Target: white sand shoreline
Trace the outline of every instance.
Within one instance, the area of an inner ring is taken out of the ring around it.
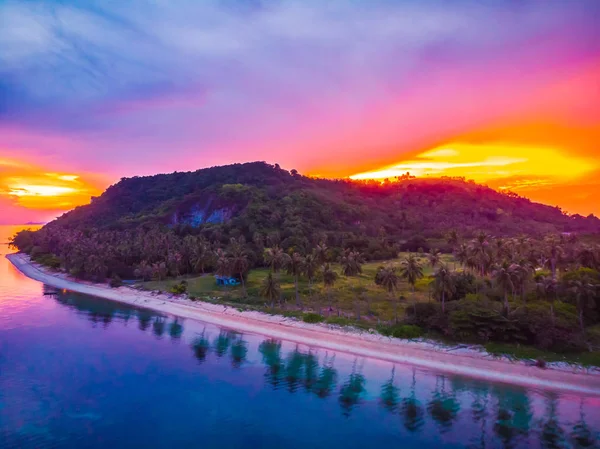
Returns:
[[[200,321],[248,333],[259,334],[303,344],[401,364],[415,365],[422,368],[497,382],[508,383],[531,387],[600,396],[600,372],[573,366],[559,369],[540,369],[525,363],[493,358],[487,353],[466,348],[460,349],[444,347],[425,342],[400,340],[350,329],[341,329],[321,324],[310,324],[280,316],[274,316],[252,311],[241,312],[234,308],[221,305],[190,301],[168,295],[142,291],[127,287],[113,289],[104,284],[92,284],[73,279],[65,274],[52,272],[30,261],[28,255],[12,254],[5,257],[26,276],[56,288],[65,289],[131,305],[150,309],[167,314]]]

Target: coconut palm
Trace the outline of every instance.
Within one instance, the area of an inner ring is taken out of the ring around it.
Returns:
[[[308,281],[309,289],[312,295],[312,286],[317,274],[320,265],[318,260],[314,253],[312,254],[308,254],[304,259],[302,268],[302,272]]]
[[[428,255],[428,259],[430,264],[433,269],[441,263],[441,254],[439,250],[437,249],[431,249],[429,254]]]
[[[299,294],[298,287],[299,276],[303,273],[305,265],[305,259],[299,252],[294,252],[290,258],[287,264],[287,270],[288,274],[293,276],[294,278],[296,303],[297,307],[301,307]]]
[[[460,237],[457,230],[453,229],[448,232],[448,233],[446,237],[447,242],[450,246],[454,248],[455,247],[460,243]]]
[[[331,288],[335,283],[339,275],[333,270],[329,264],[324,264],[322,271],[323,283],[327,294],[329,306],[329,312],[333,311],[331,300]]]
[[[476,239],[471,242],[470,250],[472,257],[476,260],[479,271],[482,276],[486,274],[486,267],[489,265],[491,257],[490,251],[489,240],[490,238],[488,234],[484,232],[480,232],[477,236]]]
[[[245,283],[245,278],[249,269],[250,263],[249,265],[248,253],[243,240],[232,239],[227,255],[229,271],[239,276],[242,287],[243,296],[246,297],[247,295]]]
[[[230,271],[229,260],[226,253],[220,247],[214,252],[215,262],[215,274],[218,276],[230,276]]]
[[[324,243],[320,243],[315,247],[314,252],[314,254],[316,258],[321,265],[326,264],[329,260],[329,250],[326,244]]]
[[[563,248],[561,244],[561,240],[555,236],[551,235],[552,236],[548,236],[544,239],[545,249],[545,255],[549,262],[552,276],[555,280],[556,278],[557,265],[560,257],[563,252]]]
[[[550,303],[550,309],[551,319],[554,324],[554,311],[554,303],[557,298],[558,288],[558,283],[556,279],[549,277],[542,276],[536,283],[536,291],[539,296],[543,298]]]
[[[270,268],[272,273],[276,274],[286,267],[289,257],[281,248],[277,246],[273,246],[265,249],[264,254],[264,258],[265,262]]]
[[[571,292],[575,295],[579,319],[580,327],[582,331],[585,329],[584,316],[584,312],[590,302],[592,302],[598,289],[598,285],[593,284],[589,278],[584,278],[582,279],[572,280],[569,284]]]
[[[496,284],[498,286],[502,289],[503,293],[503,304],[505,316],[507,316],[509,311],[508,293],[514,290],[514,280],[512,271],[511,266],[508,262],[504,262],[502,265],[498,265],[493,272],[493,277]]]
[[[362,273],[362,265],[364,262],[362,255],[356,251],[346,250],[340,259],[340,263],[342,267],[342,273],[346,276],[356,276]]]
[[[406,258],[402,263],[400,271],[400,276],[408,282],[411,286],[415,316],[416,316],[416,309],[415,286],[416,282],[424,276],[423,269],[419,262],[418,258],[413,254],[409,254]]]
[[[205,265],[209,262],[210,258],[210,254],[208,246],[206,242],[202,240],[198,240],[195,244],[191,251],[190,262],[194,271],[198,272],[199,271],[204,274]]]
[[[513,285],[514,289],[513,294],[513,300],[516,293],[518,291],[520,295],[523,302],[526,302],[525,295],[525,291],[526,287],[531,275],[532,271],[529,265],[526,261],[520,261],[514,263],[510,265],[510,269],[513,280]]]
[[[466,267],[470,254],[469,246],[467,244],[463,243],[458,246],[459,247],[455,250],[454,255],[458,262],[464,267],[462,268]]]
[[[434,277],[434,290],[442,305],[442,312],[445,312],[445,303],[446,299],[454,293],[456,289],[454,278],[451,271],[449,269],[445,264],[441,264],[437,271],[435,272]]]
[[[266,278],[264,279],[261,290],[261,296],[265,298],[266,300],[271,302],[271,308],[274,309],[275,307],[275,301],[280,295],[281,291],[280,286],[278,282],[274,277],[272,272],[269,272]]]
[[[376,284],[381,286],[387,291],[390,298],[394,303],[394,308],[395,322],[398,322],[397,300],[395,294],[397,290],[399,281],[399,277],[396,271],[396,268],[392,266],[388,266],[379,268],[375,280]]]

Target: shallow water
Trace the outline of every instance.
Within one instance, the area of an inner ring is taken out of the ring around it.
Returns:
[[[0,448],[287,448],[340,448],[397,447],[410,448],[599,447],[600,399],[471,380],[354,356],[236,332],[68,292],[56,291],[19,274],[2,255],[0,259]],[[0,226],[0,242],[15,230]],[[1,245],[0,253],[7,253],[7,246]]]

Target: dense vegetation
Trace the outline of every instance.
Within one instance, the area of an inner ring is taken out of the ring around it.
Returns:
[[[304,319],[379,328],[381,332],[401,337],[413,338],[426,330],[460,341],[521,343],[558,351],[589,350],[599,345],[600,301],[600,249],[580,236],[600,230],[600,221],[594,217],[568,216],[556,208],[536,204],[512,194],[503,194],[476,184],[455,179],[418,180],[407,177],[397,182],[373,183],[310,179],[260,162],[212,168],[195,172],[122,180],[89,205],[75,209],[36,232],[20,232],[12,243],[37,261],[82,278],[103,281],[110,277],[112,286],[118,286],[122,277],[155,282],[154,287],[214,299],[213,287],[196,291],[191,287],[213,281],[198,275],[208,271],[239,279],[241,287],[227,290],[226,299],[240,304],[306,314]],[[393,260],[404,250],[400,261],[367,263],[369,260]]]

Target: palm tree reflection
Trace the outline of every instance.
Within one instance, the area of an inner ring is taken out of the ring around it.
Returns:
[[[206,328],[204,328],[201,334],[193,341],[192,346],[195,356],[199,363],[201,364],[205,361],[209,351],[210,351],[210,342],[206,336]]]
[[[157,316],[159,317],[156,317],[153,323],[153,332],[156,337],[160,339],[164,335],[166,326],[166,321],[164,317]]]
[[[395,371],[396,367],[393,366],[390,379],[382,386],[380,397],[380,401],[384,408],[393,413],[396,411],[399,403],[399,388],[395,386],[394,381],[395,375]]]
[[[542,423],[541,430],[541,443],[543,448],[553,449],[564,448],[568,447],[565,437],[565,433],[558,420],[557,413],[557,397],[555,393],[548,393],[546,397],[546,416]]]
[[[281,348],[282,344],[279,340],[269,339],[262,342],[259,347],[259,351],[262,355],[262,360],[267,366],[267,371],[265,375],[269,384],[275,388],[278,388],[283,374],[284,368],[281,356]]]
[[[247,342],[243,340],[243,335],[239,334],[235,339],[232,344],[231,349],[231,363],[234,368],[240,368],[246,360],[248,349]]]
[[[342,408],[344,416],[349,417],[354,407],[359,404],[365,391],[366,378],[361,374],[362,366],[357,366],[357,360],[355,360],[353,366],[352,372],[346,383],[340,389],[339,401]]]
[[[217,357],[223,357],[227,352],[231,344],[231,340],[235,334],[230,331],[221,330],[219,334],[215,339],[214,343],[213,343]]]
[[[600,446],[600,434],[594,434],[593,430],[589,426],[586,421],[584,410],[584,399],[582,398],[580,403],[579,420],[574,424],[570,435],[574,448],[578,449],[589,448],[596,448]]]
[[[413,367],[413,371],[410,396],[404,398],[402,402],[402,415],[405,428],[410,432],[416,432],[421,429],[424,423],[424,416],[423,407],[416,397],[416,369]]]
[[[445,386],[446,380],[445,376],[438,376],[436,380],[436,387],[432,399],[428,404],[427,409],[433,420],[437,422],[442,433],[447,432],[452,426],[457,416],[460,409],[460,405],[452,392],[446,392],[446,388]]]

